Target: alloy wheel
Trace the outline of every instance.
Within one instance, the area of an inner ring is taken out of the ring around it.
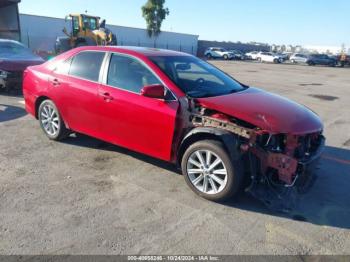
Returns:
[[[60,125],[60,120],[58,114],[53,106],[49,104],[45,104],[40,113],[40,120],[43,127],[46,133],[51,136],[55,136],[58,134]]]
[[[188,160],[187,165],[187,173],[190,180],[193,186],[198,190],[203,193],[211,195],[220,193],[226,186],[228,177],[227,170],[223,161],[220,157],[213,152],[209,150],[197,150],[191,154]]]

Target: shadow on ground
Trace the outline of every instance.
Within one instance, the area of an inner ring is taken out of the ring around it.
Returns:
[[[247,194],[242,194],[237,202],[230,201],[224,205],[234,208],[267,214],[269,215],[278,216],[295,220],[308,222],[313,224],[350,229],[350,150],[331,147],[327,147],[320,162],[320,168],[317,172],[317,179],[310,191],[305,194],[301,195],[296,207],[290,214],[277,213],[270,210],[256,199]],[[163,169],[169,170],[181,174],[174,165],[140,154],[136,153],[120,147],[112,145],[84,135],[79,135],[76,137],[71,137],[64,142],[68,144],[83,147],[93,148],[125,154]]]
[[[97,149],[125,154],[141,161],[151,164],[160,168],[174,172],[178,174],[182,174],[173,164],[138,153],[106,142],[97,139],[81,134],[75,134],[77,135],[72,135],[67,139],[63,141],[64,143],[76,146]]]
[[[0,123],[20,118],[26,115],[27,114],[26,112],[23,108],[15,106],[10,105],[0,104]]]

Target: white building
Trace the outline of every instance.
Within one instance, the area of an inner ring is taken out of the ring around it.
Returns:
[[[324,46],[310,45],[306,45],[302,47],[307,50],[311,53],[316,53],[333,54],[333,55],[340,54],[342,51],[342,46]]]
[[[143,29],[112,25],[106,25],[117,37],[118,45],[125,46],[139,46],[154,47],[173,50],[180,51],[196,55],[197,53],[198,41],[198,35],[194,35],[171,32],[161,32],[156,41],[148,36],[147,31]],[[69,32],[70,27],[69,22],[66,23],[64,19],[24,14],[20,14],[20,22],[22,41],[26,45],[33,50],[38,51],[53,51],[55,41],[58,36],[65,36],[62,31],[65,26]]]

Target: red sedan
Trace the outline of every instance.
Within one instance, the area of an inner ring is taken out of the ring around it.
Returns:
[[[324,146],[323,127],[321,120],[314,112],[285,98],[240,83],[213,66],[191,55],[172,51],[132,47],[83,47],[69,51],[42,65],[30,67],[25,71],[23,87],[27,111],[38,119],[41,127],[46,135],[53,140],[60,140],[65,138],[72,132],[82,133],[180,166],[187,183],[193,191],[207,199],[215,201],[221,201],[237,194],[246,182],[251,182],[247,189],[252,190],[258,185],[263,185],[270,190],[297,187],[301,186],[311,175],[314,164],[319,157]]]

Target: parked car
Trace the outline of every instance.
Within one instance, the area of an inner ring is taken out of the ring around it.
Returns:
[[[290,58],[293,54],[293,52],[286,51],[281,54],[286,57],[286,60],[290,60]]]
[[[247,58],[245,54],[238,50],[229,50],[229,52],[233,54],[233,58],[231,59],[238,60],[246,60]]]
[[[350,66],[350,55],[346,55],[345,53],[343,54],[337,55],[335,58],[337,61],[338,66],[342,67],[346,66]]]
[[[207,49],[204,54],[207,59],[211,59],[220,58],[226,60],[230,60],[234,58],[234,54],[231,52],[226,50],[226,49],[218,47],[211,47]]]
[[[285,53],[272,53],[275,55],[279,57],[283,62],[289,60],[289,55]]]
[[[247,59],[256,60],[258,55],[260,52],[258,51],[251,51],[253,52],[249,52],[245,54],[247,58]]]
[[[260,62],[266,62],[281,63],[283,62],[283,58],[276,54],[274,54],[270,52],[260,52],[257,56],[257,60]]]
[[[332,58],[327,55],[323,54],[310,54],[308,58],[306,63],[311,66],[320,65],[336,66],[338,62],[337,61],[335,58]]]
[[[293,63],[307,63],[308,59],[308,56],[304,54],[298,53],[293,54],[290,58],[290,61]]]
[[[67,52],[42,65],[29,67],[25,72],[23,86],[26,111],[38,119],[44,133],[50,140],[62,140],[72,132],[82,133],[126,148],[156,158],[176,164],[180,167],[187,183],[192,190],[204,198],[215,201],[221,201],[238,194],[245,183],[250,180],[251,190],[261,183],[272,191],[289,187],[300,187],[312,174],[312,166],[319,157],[324,146],[323,125],[319,117],[307,108],[280,96],[252,87],[240,83],[207,62],[187,54],[173,51],[133,47],[81,47]]]
[[[41,64],[45,61],[38,56],[34,54],[27,48],[19,42],[11,40],[0,39],[0,90],[3,89],[8,90],[12,88],[21,88],[22,84],[22,78],[23,72],[28,66]]]

